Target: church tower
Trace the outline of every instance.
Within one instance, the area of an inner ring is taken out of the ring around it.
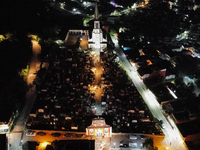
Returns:
[[[89,38],[88,41],[88,48],[91,48],[92,49],[94,54],[96,55],[100,55],[100,52],[104,52],[102,51],[107,48],[107,39],[104,39],[103,37],[103,33],[100,26],[99,14],[97,0],[95,3],[94,21],[94,27],[92,33],[92,38]]]

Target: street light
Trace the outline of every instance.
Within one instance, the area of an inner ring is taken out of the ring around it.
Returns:
[[[48,142],[42,142],[44,143],[40,143],[39,148],[40,149],[45,149],[47,145],[50,145],[52,143]]]
[[[43,145],[41,146],[45,147],[49,144],[46,142],[45,142],[41,144]]]
[[[85,7],[87,4],[87,2],[84,1],[83,4]]]

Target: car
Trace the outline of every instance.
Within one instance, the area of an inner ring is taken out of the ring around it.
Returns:
[[[36,133],[38,134],[36,135],[42,136],[46,136],[46,133],[41,131]]]
[[[160,122],[160,125],[163,130],[165,127],[163,121],[163,120],[158,121]]]
[[[36,132],[34,131],[28,131],[26,134],[26,136],[36,136]]]
[[[120,146],[118,147],[129,147],[129,145],[127,144],[120,143]]]
[[[135,148],[139,147],[138,146],[138,144],[137,143],[133,143],[131,142],[129,143],[130,147]]]
[[[129,139],[134,140],[138,139],[137,138],[137,136],[135,135],[131,135],[130,134]]]
[[[96,106],[94,105],[92,105],[91,108],[92,110],[96,110]]]
[[[59,133],[55,132],[57,133],[53,133],[50,135],[54,137],[58,137],[62,134],[60,133]]]
[[[146,137],[144,135],[140,135],[140,138],[143,139]]]
[[[73,137],[73,134],[71,133],[68,133],[64,134],[64,137]]]

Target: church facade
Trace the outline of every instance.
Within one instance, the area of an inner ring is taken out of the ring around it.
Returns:
[[[93,51],[95,55],[100,55],[100,52],[104,52],[102,51],[107,48],[107,39],[103,38],[103,32],[100,25],[99,14],[97,2],[95,4],[95,12],[94,23],[94,27],[92,33],[92,35],[91,39],[88,35],[88,48],[91,48]]]
[[[79,50],[90,51],[92,56],[93,55],[94,55],[96,59],[95,58],[96,62],[100,62],[100,53],[105,51],[107,48],[108,41],[107,40],[107,36],[103,35],[103,33],[100,22],[99,16],[98,5],[97,1],[96,0],[95,5],[94,20],[94,24],[92,32],[92,34],[89,34],[89,30],[77,29],[70,29],[68,32],[64,41],[65,45],[70,45],[68,46],[74,45],[78,42],[80,42],[80,45]]]

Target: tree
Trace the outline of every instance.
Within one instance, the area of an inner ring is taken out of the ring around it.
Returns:
[[[156,3],[156,1],[154,0],[155,1],[152,0],[148,6],[148,7],[140,9],[140,10],[133,13],[131,13],[125,16],[124,17],[123,19],[124,23],[123,23],[126,28],[130,29],[129,33],[130,32],[132,32],[138,35],[142,35],[151,39],[152,38],[156,38],[160,37],[165,38],[163,37],[169,36],[173,37],[176,33],[178,28],[179,28],[180,24],[179,20],[178,15],[176,15],[174,11],[170,10],[168,4],[163,2]],[[172,34],[173,32],[173,36]]]
[[[154,143],[153,138],[149,138],[145,139],[145,140],[143,144],[143,148],[144,147],[149,150],[156,150],[156,148],[154,148]]]
[[[110,32],[110,36],[113,36],[116,32],[116,30],[115,29],[111,29]]]
[[[0,109],[3,109],[1,110],[10,108],[12,110],[16,104],[18,110],[21,106],[23,106],[23,102],[25,101],[26,91],[27,90],[26,83],[23,78],[20,74],[19,74],[24,67],[25,69],[30,61],[30,60],[32,53],[32,48],[30,40],[26,37],[26,38],[11,39],[0,42],[0,68],[1,72],[0,73],[0,105],[3,106],[8,106]]]

